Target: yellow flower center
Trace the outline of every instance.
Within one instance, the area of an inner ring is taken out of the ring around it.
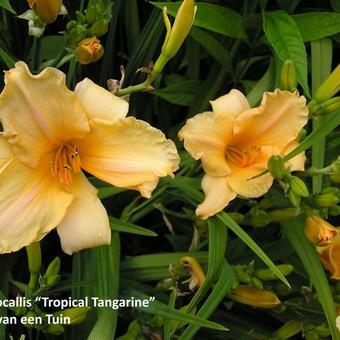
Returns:
[[[246,167],[251,165],[258,161],[260,154],[260,148],[254,147],[248,150],[244,151],[232,146],[228,146],[225,152],[225,155],[227,159],[236,165],[240,167]]]
[[[51,165],[52,176],[58,179],[62,183],[69,185],[72,183],[72,173],[79,173],[81,165],[80,158],[79,154],[77,150],[77,146],[72,146],[68,144],[63,144],[57,150]]]

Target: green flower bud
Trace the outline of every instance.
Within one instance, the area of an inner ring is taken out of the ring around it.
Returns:
[[[242,272],[241,271],[237,273],[237,279],[240,281],[238,282],[245,283],[251,283],[251,277],[248,273]]]
[[[40,272],[41,266],[41,250],[39,242],[35,242],[26,247],[26,249],[28,260],[29,272],[33,274],[37,274]]]
[[[30,310],[23,316],[27,319],[31,318],[35,318],[37,315],[36,313],[31,310]],[[35,328],[36,325],[34,324],[32,324],[29,322],[25,324],[25,327],[30,328]]]
[[[304,336],[305,334],[305,339],[308,340],[321,340],[319,336],[316,332],[313,331],[315,330],[307,330],[309,331],[305,331]]]
[[[97,7],[93,5],[89,5],[87,9],[85,14],[87,23],[90,25],[91,25],[96,21],[98,13],[96,8]]]
[[[68,22],[66,26],[66,31],[70,31],[71,29],[76,27],[77,26],[77,22],[76,20],[72,20]]]
[[[278,283],[274,288],[275,292],[280,296],[286,296],[291,294],[292,292],[292,288],[287,287],[286,285],[282,283]]]
[[[58,274],[54,274],[56,275],[49,276],[47,279],[46,283],[49,287],[53,287],[57,285],[59,282],[61,278],[62,277]]]
[[[338,196],[332,193],[323,193],[325,194],[318,195],[313,199],[314,203],[320,207],[331,207],[336,205],[339,201],[339,200]]]
[[[266,268],[264,269],[260,269],[255,271],[255,273],[254,273],[256,277],[264,281],[274,280],[278,280],[279,279],[270,269]],[[281,264],[276,266],[276,268],[285,276],[286,276],[292,273],[294,269],[294,268],[292,265],[288,264]]]
[[[336,183],[340,183],[340,156],[338,156],[338,158],[334,161],[331,163],[330,168],[331,166],[331,171],[330,178],[332,182]]]
[[[288,195],[288,197],[291,203],[294,207],[299,207],[300,205],[301,197],[294,192],[293,190],[289,190]]]
[[[275,156],[270,157],[267,164],[269,172],[270,172],[274,179],[275,178],[277,180],[281,180],[287,173],[287,172],[284,166],[284,163],[281,157],[277,155],[273,155]]]
[[[307,134],[307,130],[305,129],[301,129],[296,139],[297,142],[300,143],[306,138]]]
[[[309,192],[307,187],[304,181],[298,177],[294,176],[291,176],[289,180],[291,189],[296,195],[303,197],[307,197],[309,196]]]
[[[254,207],[247,213],[245,222],[249,225],[253,226],[255,228],[259,228],[264,227],[271,223],[272,222],[272,218],[268,215],[266,211],[262,210],[257,207]]]
[[[90,30],[90,34],[94,36],[99,37],[107,33],[109,24],[109,21],[106,19],[102,19],[98,21],[97,21],[91,26]]]
[[[317,116],[321,116],[326,114],[331,113],[339,109],[340,109],[340,97],[336,97],[332,98],[327,100],[327,101],[320,104],[315,105],[311,106],[311,110],[310,111],[312,115]]]
[[[81,12],[80,11],[76,11],[76,17],[77,21],[81,24],[86,24],[86,19],[85,15]]]
[[[273,334],[274,337],[280,339],[280,340],[289,339],[301,332],[303,330],[301,322],[296,320],[290,320],[281,327],[276,331]]]
[[[14,312],[16,316],[26,315],[24,314],[27,313],[27,308],[22,306],[18,307],[20,306],[16,307],[15,306]]]
[[[287,220],[300,215],[303,211],[301,209],[293,208],[283,208],[285,209],[280,209],[269,211],[267,211],[267,212],[271,218],[275,221],[279,221],[278,222]]]
[[[317,90],[313,98],[316,102],[321,103],[322,103],[331,98],[339,91],[340,87],[340,65],[338,65],[333,71],[331,74],[323,83]]]
[[[296,91],[297,83],[296,69],[292,60],[285,60],[283,64],[282,63],[280,78],[280,86],[281,90],[286,90],[292,92]]]
[[[60,269],[60,265],[61,265],[59,256],[58,258],[57,256],[49,265],[45,273],[45,276],[48,277],[59,273]]]
[[[319,325],[315,327],[314,326],[314,331],[321,337],[323,338],[331,336],[331,332],[330,332],[329,328],[323,325]]]
[[[251,278],[251,282],[254,287],[259,289],[263,289],[263,284],[261,280],[254,276]]]
[[[87,317],[88,312],[91,310],[91,307],[77,307],[73,308],[65,309],[64,310],[53,313],[53,315],[59,317],[61,316],[70,318],[70,324],[73,325],[78,324],[84,321]]]
[[[64,333],[64,327],[62,325],[58,324],[51,324],[46,328],[45,332],[52,335],[60,335]]]
[[[79,23],[76,27],[72,28],[68,34],[67,35],[67,39],[70,45],[77,45],[79,41],[80,41],[86,37],[88,33],[87,29],[82,25],[79,25]]]

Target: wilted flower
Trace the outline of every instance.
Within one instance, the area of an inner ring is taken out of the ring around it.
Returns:
[[[27,0],[30,6],[43,23],[47,24],[55,21],[58,15],[61,11],[62,5],[62,0]]]
[[[305,234],[309,241],[313,243],[318,246],[324,246],[330,244],[335,236],[339,234],[339,230],[317,215],[313,214],[308,216],[307,215],[305,226]]]
[[[178,156],[173,142],[165,139],[164,134],[144,122],[131,117],[126,118],[128,103],[86,79],[79,83],[74,92],[67,89],[65,83],[65,75],[57,69],[49,68],[37,75],[32,75],[24,62],[17,62],[15,68],[5,72],[5,87],[0,96],[0,118],[4,131],[0,139],[0,253],[15,251],[43,238],[51,230],[56,227],[61,240],[62,249],[69,254],[82,249],[110,243],[111,233],[107,214],[97,195],[97,191],[86,178],[82,169],[115,186],[137,190],[145,197],[150,197],[161,176],[171,175],[178,167]]]
[[[80,64],[87,64],[95,62],[99,60],[104,54],[104,49],[100,42],[96,37],[91,37],[93,38],[88,38],[81,41],[78,46],[76,50],[76,55],[77,59]]]
[[[185,126],[179,131],[179,137],[184,140],[184,146],[194,159],[200,159],[205,173],[202,182],[202,188],[205,194],[205,200],[198,207],[195,213],[202,218],[207,218],[222,210],[238,195],[251,198],[259,197],[266,193],[274,181],[270,173],[254,178],[266,169],[269,158],[274,155],[284,156],[297,146],[296,138],[308,119],[308,111],[305,98],[297,93],[277,90],[272,93],[268,92],[264,94],[261,105],[250,110],[248,101],[242,93],[237,90],[231,90],[229,93],[211,102],[213,111],[201,113],[188,120]],[[286,163],[290,170],[303,170],[305,157],[303,152]]]

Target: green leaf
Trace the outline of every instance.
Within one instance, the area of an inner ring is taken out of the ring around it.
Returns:
[[[216,330],[221,330],[223,331],[228,330],[223,326],[214,322],[209,321],[202,318],[191,315],[170,307],[156,300],[154,301],[150,301],[150,296],[144,294],[138,291],[132,289],[124,291],[123,297],[128,299],[132,297],[140,299],[145,299],[151,302],[148,307],[134,307],[137,309],[149,314],[158,315],[167,319],[173,320],[177,320],[183,322],[197,325],[201,327],[204,327]]]
[[[6,66],[6,67],[11,68],[13,68],[14,67],[15,61],[12,56],[5,51],[5,50],[0,47],[0,60],[2,60]]]
[[[216,309],[220,303],[231,290],[235,280],[235,274],[230,265],[225,261],[223,265],[221,273],[217,282],[211,293],[202,306],[196,315],[197,317],[201,317],[205,319],[209,318]],[[192,339],[195,334],[196,334],[200,327],[195,325],[190,325],[182,334],[179,338],[179,340]]]
[[[279,279],[289,287],[290,286],[287,280],[277,268],[273,262],[242,228],[225,212],[221,212],[217,214],[218,218],[230,229],[253,251],[272,271]]]
[[[204,3],[196,3],[197,9],[193,25],[199,27],[207,29],[212,31],[218,33],[231,37],[246,40],[246,34],[243,23],[241,15],[237,12],[226,7],[212,4]],[[166,2],[149,2],[153,5],[161,9],[166,6],[168,12],[171,16],[175,16],[182,2],[176,2],[172,3]]]
[[[190,36],[197,42],[213,56],[221,65],[229,71],[231,71],[232,67],[232,60],[230,52],[217,40],[210,34],[204,30],[194,27],[193,26],[190,32]]]
[[[334,34],[339,33],[340,29],[340,13],[324,12],[312,12],[308,13],[293,15],[292,17],[300,31],[304,42],[320,39],[324,37],[330,36]]]
[[[0,7],[2,7],[9,11],[10,12],[14,14],[16,14],[15,10],[14,10],[9,1],[10,0],[0,0]]]
[[[109,216],[110,225],[111,229],[116,231],[134,234],[146,236],[159,236],[153,231],[134,224],[122,220],[111,216]]]
[[[264,92],[266,91],[270,91],[274,86],[275,82],[275,68],[273,59],[272,59],[267,70],[260,80],[258,81],[252,90],[248,93],[247,98],[248,101],[251,107],[255,106],[256,105],[260,102]]]
[[[194,80],[188,80],[173,84],[158,90],[151,92],[153,94],[173,104],[181,105],[186,106],[191,106],[195,97],[197,91],[202,84],[202,81]]]
[[[294,219],[281,223],[282,229],[284,233],[294,248],[305,268],[316,290],[320,302],[324,310],[332,335],[332,339],[336,340],[340,340],[340,334],[336,327],[335,321],[336,319],[335,305],[333,299],[331,290],[329,286],[328,281],[320,261],[319,256],[314,247],[306,238],[304,232],[304,224],[300,218],[294,218]]]
[[[301,34],[294,20],[286,13],[282,11],[278,11],[274,12],[264,12],[264,31],[270,43],[281,60],[284,61],[290,58],[294,63],[296,68],[297,78],[307,96],[310,96],[309,92],[307,76],[307,57],[305,48]]]

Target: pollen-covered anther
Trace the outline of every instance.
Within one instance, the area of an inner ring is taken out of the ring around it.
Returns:
[[[68,185],[72,183],[72,173],[76,173],[80,172],[81,166],[80,158],[77,150],[77,146],[72,146],[68,144],[62,144],[58,149],[55,155],[51,165],[51,172],[54,177],[58,179],[61,183],[68,184]]]
[[[225,152],[226,159],[230,161],[236,165],[243,167],[249,166],[257,162],[260,154],[260,149],[255,147],[250,149],[251,150],[244,151],[232,146],[228,146],[228,147]]]

